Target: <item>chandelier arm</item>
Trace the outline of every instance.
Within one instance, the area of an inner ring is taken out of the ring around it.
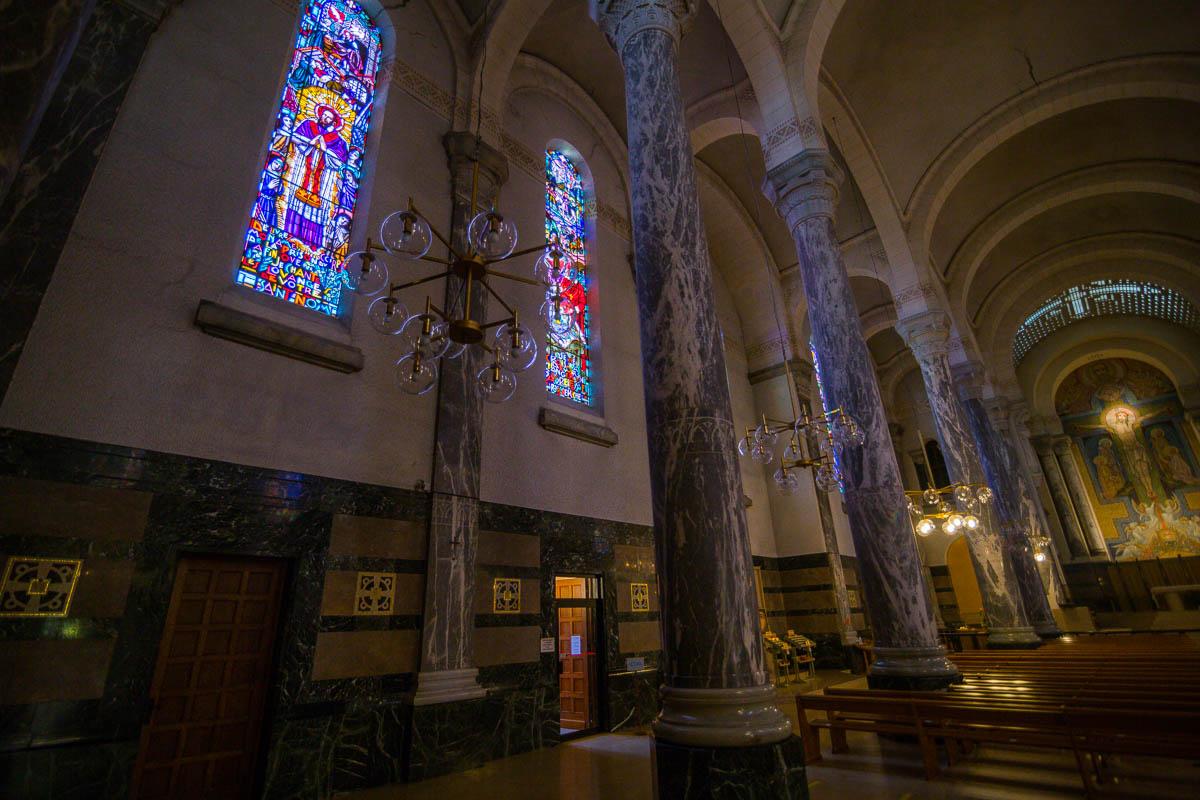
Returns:
[[[516,315],[514,309],[493,289],[485,278],[480,281],[480,282],[491,295],[508,311],[510,315]]]
[[[396,292],[438,279],[447,277],[453,273],[448,270],[427,277],[401,284],[395,284],[390,287],[390,292]]]
[[[485,263],[489,264],[502,262],[542,250],[549,246],[547,242],[543,244],[519,250],[501,258],[487,260]]]
[[[419,260],[447,265],[451,265],[453,262],[449,259],[426,255],[421,255]]]
[[[425,221],[433,235],[447,248],[452,256],[457,260],[461,260],[462,257],[446,238],[428,218],[424,213],[419,210],[411,198],[409,200],[409,209],[414,213],[420,216]]]
[[[488,269],[487,271],[489,276],[493,276],[533,286],[540,286],[544,285],[540,281],[496,270]]]
[[[431,310],[444,320],[448,321],[449,317],[447,313],[443,310],[437,306],[432,304],[432,301],[427,303],[429,309]]]
[[[486,330],[512,321],[513,317],[508,317],[495,320],[481,325],[481,330]]]

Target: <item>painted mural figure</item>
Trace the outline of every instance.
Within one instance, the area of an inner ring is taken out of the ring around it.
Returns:
[[[1113,450],[1113,441],[1109,438],[1104,438],[1098,441],[1098,454],[1093,460],[1102,495],[1107,499],[1111,499],[1125,492],[1128,483],[1115,454]]]
[[[1136,411],[1124,406],[1115,406],[1107,410],[1103,418],[1104,426],[1115,435],[1122,456],[1131,473],[1132,478],[1137,488],[1140,499],[1147,503],[1155,501],[1159,496],[1155,490],[1150,458],[1138,434],[1140,420]]]
[[[1151,433],[1151,441],[1159,467],[1165,479],[1173,483],[1185,485],[1200,483],[1193,472],[1191,466],[1184,457],[1180,449],[1172,445],[1161,428],[1156,428]]]

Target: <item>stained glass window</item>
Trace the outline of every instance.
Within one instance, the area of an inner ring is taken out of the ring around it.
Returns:
[[[586,405],[592,405],[593,398],[589,349],[590,315],[587,299],[588,283],[586,255],[585,208],[583,180],[580,172],[569,156],[559,150],[546,150],[546,211],[545,230],[547,243],[557,245],[564,254],[566,266],[557,291],[572,323],[563,333],[549,332],[547,339],[546,382],[548,393]]]
[[[1177,323],[1200,333],[1200,313],[1192,303],[1176,291],[1146,282],[1124,279],[1103,279],[1072,287],[1064,292],[1046,301],[1023,321],[1014,338],[1013,349],[1013,364],[1018,364],[1036,344],[1063,327],[1080,320],[1103,316],[1126,315],[1156,318]]]
[[[381,51],[379,30],[353,0],[311,0],[303,14],[258,190],[235,283],[291,303],[335,317],[341,312],[342,299],[341,273],[348,245]]]

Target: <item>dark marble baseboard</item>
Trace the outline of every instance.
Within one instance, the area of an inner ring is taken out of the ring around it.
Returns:
[[[776,744],[734,748],[692,747],[656,740],[653,752],[658,797],[676,800],[740,800],[747,797],[756,800],[806,800],[809,796],[803,747],[799,737],[792,736]]]

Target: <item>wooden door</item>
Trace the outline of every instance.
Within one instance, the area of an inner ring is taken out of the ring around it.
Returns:
[[[558,628],[560,671],[560,725],[565,728],[586,729],[591,725],[590,693],[588,617],[590,609],[580,606],[567,606],[558,608]]]
[[[186,557],[179,564],[151,688],[152,713],[142,732],[132,794],[134,800],[198,798],[250,798],[254,792],[256,762],[286,566],[282,561],[248,558]]]

